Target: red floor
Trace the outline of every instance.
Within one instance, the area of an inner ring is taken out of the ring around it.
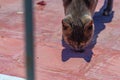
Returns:
[[[99,0],[99,3],[97,7],[95,16],[94,17],[96,30],[95,31],[95,35],[93,40],[90,46],[84,53],[75,53],[68,49],[66,49],[64,43],[62,43],[61,39],[62,33],[61,28],[61,20],[64,16],[64,13],[62,4],[62,0],[45,0],[47,4],[44,6],[37,5],[35,4],[41,0],[36,0],[35,3],[34,7],[35,13],[35,35],[36,39],[35,43],[36,53],[35,52],[36,58],[35,56],[36,64],[36,79],[39,80],[120,80],[120,21],[120,17],[119,19],[120,13],[119,9],[120,7],[120,1],[118,0],[114,0],[114,6],[113,10],[114,12],[108,17],[101,16],[100,12],[96,12],[101,8],[103,4],[103,0]],[[24,51],[24,32],[23,7],[22,3],[24,3],[20,0],[1,0],[0,5],[0,74],[7,74],[25,78],[25,65],[24,56],[25,58]],[[92,47],[92,50],[88,49]]]

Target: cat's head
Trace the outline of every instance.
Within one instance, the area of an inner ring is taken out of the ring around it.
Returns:
[[[94,32],[94,27],[92,18],[90,16],[86,15],[80,18],[74,18],[70,15],[66,16],[62,21],[62,26],[63,38],[66,43],[73,49],[77,51],[80,51],[84,49],[90,42],[93,36]]]

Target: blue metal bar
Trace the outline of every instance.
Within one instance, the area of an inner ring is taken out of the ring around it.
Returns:
[[[25,10],[25,35],[26,49],[26,68],[27,76],[27,80],[35,80],[34,77],[35,79],[34,74],[34,39],[33,32],[34,34],[33,23],[33,11],[32,7],[33,9],[32,2],[33,4],[32,0],[25,0],[24,4]]]

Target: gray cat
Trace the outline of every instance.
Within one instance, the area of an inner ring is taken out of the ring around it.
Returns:
[[[63,0],[63,2],[65,13],[65,17],[62,21],[62,25],[63,37],[64,41],[73,49],[77,51],[81,51],[82,50],[91,42],[94,32],[94,27],[93,18],[92,18],[94,14],[95,9],[98,2],[98,0]],[[113,0],[107,0],[106,7],[103,11],[103,15],[105,16],[109,15],[112,11]]]

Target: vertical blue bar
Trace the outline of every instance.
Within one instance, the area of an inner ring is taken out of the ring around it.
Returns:
[[[34,80],[34,39],[33,32],[34,34],[33,23],[33,11],[32,7],[33,9],[32,2],[33,4],[32,0],[23,0],[25,1],[24,4],[25,9],[24,7],[25,11],[25,35],[26,49],[26,68],[27,76],[27,80]]]

